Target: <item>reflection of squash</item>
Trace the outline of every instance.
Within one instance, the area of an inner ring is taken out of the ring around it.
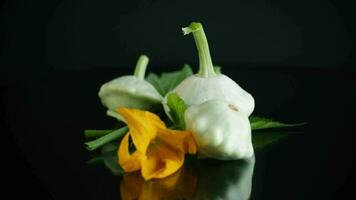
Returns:
[[[253,156],[250,160],[228,161],[223,162],[215,160],[200,160],[196,163],[190,166],[183,167],[177,172],[168,177],[161,179],[153,179],[146,182],[138,172],[125,174],[120,183],[120,189],[121,199],[126,200],[172,200],[176,199],[199,200],[216,200],[220,199],[229,200],[248,200],[251,194],[253,170],[254,170],[255,161]]]
[[[249,160],[227,161],[223,162],[215,160],[199,160],[201,161],[197,167],[198,179],[197,189],[194,196],[193,200],[221,200],[219,199],[228,200],[248,200],[251,194],[252,186],[252,180],[254,168],[255,160],[254,156]]]

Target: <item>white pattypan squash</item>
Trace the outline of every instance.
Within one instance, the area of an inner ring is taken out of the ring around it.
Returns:
[[[115,111],[117,108],[122,107],[134,108],[146,110],[150,110],[156,106],[160,106],[160,104],[163,98],[153,86],[148,82],[144,78],[146,68],[149,60],[147,56],[141,55],[138,61],[136,66],[134,75],[130,75],[119,77],[106,83],[102,85],[98,94],[101,100],[102,104],[106,106],[110,110]]]
[[[255,104],[253,96],[243,89],[234,81],[226,75],[215,73],[210,55],[208,43],[202,26],[200,23],[192,23],[189,27],[183,28],[184,34],[192,33],[194,37],[198,51],[199,59],[199,72],[196,74],[189,77],[184,80],[172,91],[178,94],[185,102],[188,106],[201,104],[209,100],[223,100],[236,107],[241,112],[248,116],[250,116],[254,109]],[[166,105],[164,109],[168,109]]]
[[[222,100],[209,100],[202,104],[190,106],[185,112],[185,124],[187,130],[191,131],[198,146],[198,151],[201,156],[224,160],[230,160],[248,158],[254,155],[254,152],[252,144],[251,132],[251,128],[249,120],[247,116],[232,105]]]
[[[197,75],[193,75],[184,80],[172,91],[178,94],[185,102],[188,106],[200,104],[209,100],[223,100],[227,102],[237,108],[241,112],[248,116],[253,112],[254,108],[254,99],[249,93],[242,89],[239,85],[226,75],[221,74],[211,77],[201,77]]]

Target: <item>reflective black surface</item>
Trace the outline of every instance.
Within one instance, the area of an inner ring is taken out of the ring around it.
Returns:
[[[101,84],[117,76],[130,73],[131,70],[54,71],[39,75],[35,78],[29,78],[22,81],[1,86],[2,125],[1,130],[4,173],[10,175],[5,180],[5,189],[12,188],[19,192],[11,193],[14,199],[24,193],[29,197],[42,197],[51,199],[119,199],[128,194],[138,197],[144,195],[151,195],[167,199],[240,199],[245,199],[251,191],[251,199],[341,199],[352,192],[348,187],[354,182],[353,168],[354,164],[354,107],[356,86],[355,72],[338,70],[266,68],[262,70],[254,69],[235,69],[231,66],[222,72],[230,76],[255,97],[256,107],[253,115],[270,117],[283,122],[309,122],[306,126],[298,128],[298,133],[292,134],[285,140],[256,153],[255,161],[249,164],[241,161],[228,162],[220,161],[200,161],[192,166],[188,166],[167,180],[163,180],[146,183],[134,174],[128,174],[123,177],[114,176],[101,165],[88,165],[87,162],[93,155],[84,148],[83,129],[104,129],[112,127],[116,120],[105,116],[105,109],[100,103],[97,93]],[[150,68],[158,73],[162,68]]]

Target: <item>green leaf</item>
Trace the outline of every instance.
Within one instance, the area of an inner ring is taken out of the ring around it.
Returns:
[[[162,86],[161,81],[158,75],[154,73],[150,72],[146,78],[147,81],[151,83],[162,96],[164,96],[166,93],[165,89]]]
[[[125,134],[128,132],[128,127],[125,126],[125,127],[119,129],[105,135],[95,140],[88,142],[84,143],[87,145],[87,149],[92,151],[108,143],[121,138]]]
[[[168,92],[172,90],[186,78],[191,75],[193,74],[193,72],[190,66],[186,64],[185,64],[181,70],[170,72],[162,73],[160,77],[157,74],[151,73],[147,76],[146,80],[152,84],[162,96],[165,96]]]
[[[124,173],[123,169],[122,169],[118,163],[118,159],[117,152],[118,144],[116,143],[111,142],[103,146],[101,153],[101,154],[95,156],[90,160],[87,162],[89,165],[93,165],[97,163],[103,163],[108,170],[114,175],[123,175]]]
[[[112,174],[117,175],[123,175],[124,173],[123,169],[122,169],[118,163],[118,158],[117,154],[118,144],[114,143],[109,143],[102,147],[102,155],[104,155],[103,160],[106,167],[110,170]]]
[[[289,135],[290,135],[290,133],[284,132],[253,132],[252,135],[252,142],[255,150],[259,150],[265,147],[275,143],[284,139]]]
[[[215,65],[214,66],[214,70],[217,75],[222,74],[221,70],[221,66]]]
[[[186,106],[183,99],[181,99],[176,93],[172,93],[167,96],[167,104],[169,108],[169,113],[173,120],[174,126],[176,128],[183,130],[185,129],[184,113],[187,107]]]
[[[86,138],[99,137],[103,136],[113,131],[114,130],[84,130],[84,134]]]
[[[259,117],[250,117],[250,122],[252,131],[253,130],[257,130],[275,128],[292,127],[305,125],[307,123],[299,123],[289,124],[276,121],[274,121],[271,119]]]

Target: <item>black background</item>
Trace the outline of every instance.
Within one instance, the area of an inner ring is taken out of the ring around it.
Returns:
[[[102,83],[117,76],[130,73],[139,53],[146,53],[151,59],[149,69],[158,72],[177,69],[184,63],[190,63],[196,70],[197,56],[192,38],[181,34],[180,27],[188,25],[192,21],[201,21],[204,25],[210,44],[214,64],[223,65],[223,72],[230,76],[255,97],[256,103],[255,115],[266,116],[289,122],[307,121],[309,125],[302,129],[303,133],[257,154],[252,199],[342,199],[353,192],[350,187],[354,181],[354,108],[356,85],[355,66],[355,56],[353,52],[355,5],[350,1],[303,0],[295,1],[168,1],[80,1],[76,0],[50,1],[8,1],[1,3],[1,38],[0,73],[1,95],[0,109],[2,142],[1,149],[5,189],[15,199],[21,196],[60,199],[118,199],[117,189],[119,180],[109,174],[86,166],[85,162],[91,155],[84,149],[82,131],[86,128],[108,128],[114,122],[104,116],[105,110],[101,105],[96,93]]]
[[[96,68],[129,67],[139,54],[144,53],[148,54],[152,61],[152,66],[165,67],[169,65],[177,66],[183,63],[196,63],[196,53],[192,51],[194,44],[191,38],[182,37],[180,28],[187,25],[192,21],[201,21],[205,26],[209,39],[215,64],[247,67],[255,66],[262,67],[349,67],[356,63],[352,51],[353,37],[356,33],[353,19],[355,15],[355,4],[349,1],[309,0],[291,0],[287,1],[269,0],[229,1],[190,1],[186,0],[172,1],[153,0],[149,1],[126,1],[110,0],[99,3],[93,0],[66,0],[38,1],[14,0],[2,3],[1,22],[1,81],[18,80],[52,70],[78,70]]]

